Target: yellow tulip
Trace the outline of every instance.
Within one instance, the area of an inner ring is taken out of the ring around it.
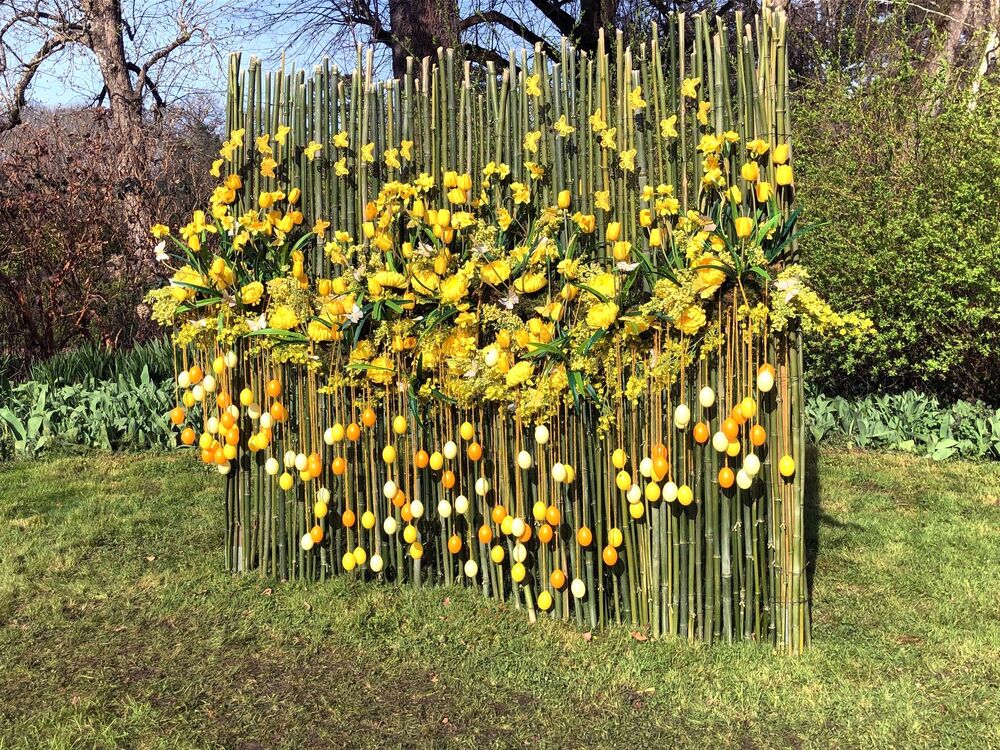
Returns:
[[[754,221],[748,217],[737,217],[734,221],[737,236],[742,239],[749,237],[753,229]]]
[[[608,242],[617,242],[621,233],[621,223],[616,221],[608,224],[606,231],[606,236]]]
[[[563,190],[558,193],[557,200],[557,204],[559,208],[564,210],[569,208],[571,201],[571,196],[569,190]]]
[[[791,165],[783,164],[777,167],[775,175],[775,179],[778,185],[783,186],[788,186],[793,184],[793,171]]]

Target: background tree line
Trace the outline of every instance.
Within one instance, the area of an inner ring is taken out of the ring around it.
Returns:
[[[192,91],[192,71],[245,42],[287,50],[303,63],[328,55],[348,59],[356,43],[376,46],[387,74],[405,67],[406,57],[434,54],[438,46],[453,46],[474,63],[505,62],[508,47],[539,44],[554,49],[564,34],[585,51],[595,48],[600,29],[623,28],[634,45],[670,12],[753,15],[759,1],[581,0],[283,0],[265,10],[236,0],[143,0],[126,6],[119,0],[0,0],[0,352],[26,363],[87,342],[125,346],[148,335],[140,300],[157,273],[146,228],[156,220],[181,218],[211,189],[206,169],[220,131],[218,106],[224,91]],[[1000,376],[1000,227],[997,220],[1000,176],[998,69],[1000,0],[784,0],[791,24],[789,54],[795,97],[793,130],[798,194],[807,221],[824,223],[803,242],[803,254],[821,288],[838,307],[864,310],[875,319],[879,333],[863,342],[809,351],[813,384],[833,392],[853,394],[915,387],[946,397],[1000,399],[988,386]],[[29,105],[45,75],[75,76],[82,69],[98,82],[91,107],[45,111]],[[267,28],[267,39],[250,39],[246,26]]]

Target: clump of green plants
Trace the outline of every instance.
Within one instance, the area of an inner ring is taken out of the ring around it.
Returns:
[[[908,391],[898,395],[871,396],[858,400],[815,394],[807,399],[805,413],[808,430],[814,443],[843,442],[865,449],[887,449],[925,455],[935,460],[943,460],[956,457],[1000,460],[1000,409],[993,410],[981,402],[958,401],[949,405],[942,405],[935,397]]]

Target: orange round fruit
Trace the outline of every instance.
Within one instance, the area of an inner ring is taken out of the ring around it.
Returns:
[[[697,444],[705,444],[709,438],[709,428],[706,422],[697,422],[693,429],[693,436]]]
[[[731,417],[723,421],[722,431],[729,440],[731,442],[737,439],[739,432],[739,426],[736,421],[736,420]]]
[[[539,541],[544,544],[549,543],[553,537],[553,531],[551,526],[544,522],[538,529],[537,533]]]
[[[360,438],[360,427],[357,423],[351,422],[348,426],[346,430],[346,435],[349,441],[354,442],[358,441]]]
[[[350,528],[354,526],[356,519],[355,513],[350,509],[346,509],[342,515],[342,522],[345,527]]]
[[[467,454],[469,459],[474,462],[479,461],[482,457],[482,448],[478,442],[472,442],[467,449]]]
[[[182,431],[180,438],[182,443],[187,446],[193,445],[196,439],[196,434],[194,430],[190,427],[189,427]]]
[[[282,387],[280,381],[276,379],[270,379],[265,386],[265,391],[267,395],[273,398],[276,398],[280,396],[282,391]]]
[[[478,538],[481,544],[488,544],[492,541],[493,535],[492,531],[488,525],[482,524],[478,530]]]
[[[331,467],[334,475],[340,476],[346,473],[347,467],[346,461],[343,457],[339,456],[334,458]]]
[[[766,441],[766,430],[761,425],[757,424],[752,427],[750,434],[750,439],[752,444],[758,447],[763,445]]]
[[[498,524],[502,523],[504,519],[507,515],[507,511],[505,507],[501,505],[497,505],[492,509],[491,516],[494,523]]]
[[[456,482],[456,478],[454,473],[450,470],[446,470],[442,473],[441,480],[442,486],[446,489],[450,489],[454,487]]]
[[[723,467],[718,474],[718,481],[720,486],[724,489],[728,489],[733,486],[735,479],[735,475],[732,469],[728,467]]]
[[[560,589],[565,585],[566,579],[566,575],[562,570],[557,568],[558,569],[553,570],[549,578],[551,586],[555,589]]]
[[[170,420],[173,425],[178,426],[183,423],[185,416],[184,408],[177,406],[172,409],[169,413]]]
[[[545,513],[546,522],[555,528],[559,525],[561,518],[561,514],[558,508],[554,505],[549,505]]]
[[[577,540],[580,546],[585,547],[589,546],[593,540],[593,536],[591,531],[588,527],[584,526],[577,531]]]
[[[451,554],[456,555],[461,551],[462,546],[462,542],[461,537],[454,533],[448,540],[448,549]]]
[[[604,549],[602,553],[602,557],[605,564],[609,567],[613,567],[618,561],[618,553],[615,547],[609,544]]]
[[[376,421],[376,416],[374,410],[370,407],[366,407],[362,413],[361,420],[363,425],[367,427],[373,427]]]
[[[414,456],[414,464],[418,469],[422,469],[427,467],[429,459],[429,455],[425,450],[421,449],[416,452]]]

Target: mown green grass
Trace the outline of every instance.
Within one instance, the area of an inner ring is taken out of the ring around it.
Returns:
[[[895,455],[823,451],[815,471],[814,647],[801,658],[785,658],[753,644],[696,648],[677,641],[638,642],[623,628],[589,638],[561,622],[530,625],[520,612],[498,609],[469,590],[436,588],[416,591],[338,580],[310,586],[281,584],[222,573],[220,482],[180,456],[97,455],[57,458],[0,467],[0,748],[336,748],[433,747],[952,748],[1000,747],[1000,466],[959,463],[938,464]]]

